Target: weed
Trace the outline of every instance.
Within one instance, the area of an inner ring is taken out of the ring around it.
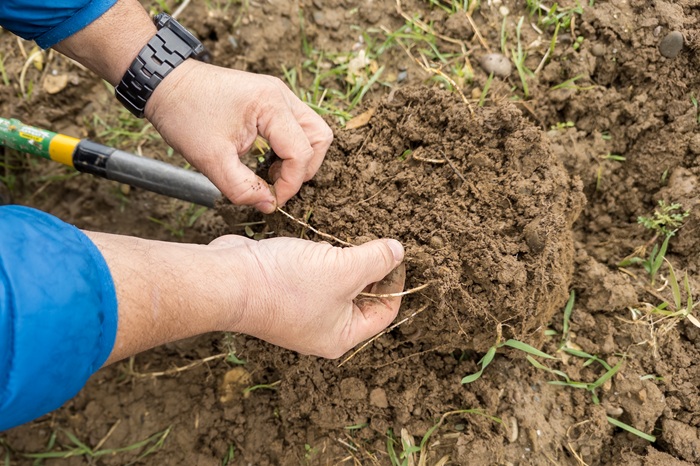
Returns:
[[[578,75],[565,81],[550,88],[550,90],[565,89],[569,89],[579,91],[585,91],[590,90],[595,88],[596,86],[593,85],[589,86],[580,86],[576,84],[576,80],[577,81],[585,77],[584,75]]]
[[[224,456],[221,461],[221,466],[227,466],[232,463],[235,458],[235,447],[233,443],[229,444],[228,448]]]
[[[638,216],[638,223],[660,235],[669,236],[674,235],[678,228],[680,228],[684,220],[690,212],[682,210],[682,206],[677,203],[668,204],[663,200],[658,200],[658,209],[655,209],[653,215],[649,217]]]
[[[461,409],[444,413],[436,423],[426,431],[419,445],[415,445],[413,438],[405,429],[401,429],[401,453],[397,454],[396,449],[398,442],[392,429],[387,430],[387,452],[391,462],[392,466],[405,466],[417,464],[422,465],[427,464],[428,446],[428,441],[438,428],[440,428],[448,417],[456,415],[463,415],[467,414],[481,416],[499,424],[503,423],[502,419],[490,415],[479,409]],[[415,454],[419,454],[417,459]]]
[[[619,427],[631,433],[651,442],[655,442],[656,437],[645,433],[616,419],[609,417],[611,416],[606,416],[609,423],[617,427]]]
[[[245,396],[254,391],[262,389],[277,390],[277,387],[281,384],[281,380],[268,384],[261,384],[255,385],[248,387],[243,390],[243,395]]]
[[[478,104],[479,107],[483,107],[487,96],[494,77],[494,73],[492,72],[487,79],[487,80],[481,93],[480,98]]]
[[[481,367],[481,369],[475,373],[465,376],[460,383],[465,384],[471,383],[479,379],[485,369],[493,360],[498,349],[504,346],[506,346],[540,357],[554,359],[554,357],[543,352],[525,343],[511,339],[505,342],[499,343],[491,347],[478,363]]]
[[[630,257],[622,260],[618,265],[620,267],[624,267],[636,264],[641,264],[650,277],[650,282],[653,287],[655,279],[663,263],[671,235],[667,235],[661,245],[661,247],[657,244],[654,245],[649,255],[646,259],[636,256]]]
[[[526,67],[525,62],[527,54],[523,47],[521,37],[521,29],[524,21],[524,17],[521,17],[516,27],[516,37],[517,45],[516,49],[511,51],[513,62],[518,72],[522,85],[524,96],[527,100],[529,96],[529,90],[527,81],[528,77],[533,76],[533,73]]]
[[[128,110],[121,108],[117,117],[110,116],[105,119],[96,114],[93,115],[92,121],[86,119],[84,124],[95,132],[95,140],[108,146],[128,150],[136,150],[145,143],[149,141],[159,140],[160,136],[155,130],[152,125],[145,120],[139,119],[133,116]]]
[[[185,234],[185,231],[193,227],[199,218],[207,211],[207,207],[198,206],[195,204],[189,204],[187,208],[183,211],[174,213],[174,220],[172,221],[161,220],[154,217],[148,217],[149,220],[163,227],[173,236],[179,238],[183,238]]]
[[[34,459],[36,464],[41,464],[42,460],[55,459],[64,459],[82,456],[87,458],[90,463],[94,459],[104,456],[112,456],[124,453],[134,452],[140,450],[140,454],[125,464],[130,465],[140,461],[146,457],[155,453],[161,449],[172,429],[172,425],[166,429],[136,443],[123,447],[111,449],[100,449],[102,440],[96,448],[92,448],[78,438],[71,432],[61,429],[52,433],[44,451],[35,453],[15,452],[18,456],[28,459]],[[6,452],[6,464],[9,464],[7,452],[11,449],[4,440],[0,440]],[[58,441],[58,433],[67,437],[69,443],[63,444]]]
[[[700,109],[698,101],[696,97],[692,94],[691,94],[690,98],[691,102],[695,109],[696,116],[696,120],[700,125]]]

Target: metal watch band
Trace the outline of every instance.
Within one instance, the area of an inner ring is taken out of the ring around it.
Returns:
[[[203,45],[183,27],[173,19],[164,14],[159,14],[154,20],[160,29],[139,53],[115,90],[115,97],[133,114],[139,118],[143,117],[146,103],[156,88],[169,73],[190,57],[197,57],[203,50]]]

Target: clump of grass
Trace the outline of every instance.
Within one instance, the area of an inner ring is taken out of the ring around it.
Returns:
[[[475,415],[484,417],[498,424],[503,424],[502,419],[488,414],[481,409],[476,408],[474,409],[467,409],[455,410],[444,413],[436,423],[428,429],[422,438],[420,444],[416,445],[413,438],[406,429],[401,429],[400,441],[401,445],[401,451],[399,454],[396,447],[399,442],[391,428],[387,432],[387,452],[392,466],[404,466],[413,465],[426,466],[428,459],[428,442],[430,438],[443,424],[448,417],[458,415]],[[446,464],[449,457],[444,457],[436,463],[431,464]]]
[[[653,287],[656,277],[664,261],[670,239],[682,225],[684,220],[690,212],[682,210],[682,206],[677,203],[667,204],[661,199],[658,204],[659,208],[655,209],[653,215],[648,217],[642,216],[638,217],[638,223],[655,233],[650,242],[640,248],[631,255],[621,261],[618,265],[620,267],[625,267],[636,264],[641,264],[650,276],[650,282]],[[649,255],[645,259],[644,254],[647,246],[653,243],[653,247]],[[664,238],[660,247],[656,241],[661,235]]]

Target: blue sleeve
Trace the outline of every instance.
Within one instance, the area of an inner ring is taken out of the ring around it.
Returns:
[[[2,206],[0,210],[0,431],[22,424],[60,407],[63,403],[77,394],[89,377],[103,365],[113,348],[117,327],[117,305],[115,288],[107,264],[98,249],[80,230],[40,211],[18,206]]]
[[[25,39],[36,41],[39,46],[46,49],[81,30],[98,18],[119,0],[55,0],[47,1],[19,0],[0,0],[0,25],[6,29]]]

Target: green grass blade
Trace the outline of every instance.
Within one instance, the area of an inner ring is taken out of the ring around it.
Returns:
[[[615,426],[623,429],[631,433],[651,442],[656,442],[656,437],[645,433],[616,419],[606,416],[609,423]]]
[[[589,386],[591,390],[597,389],[610,379],[619,371],[625,359],[621,359],[617,364],[605,373],[597,380]]]
[[[484,356],[479,362],[481,365],[481,369],[475,373],[464,377],[461,381],[461,384],[468,384],[478,380],[481,376],[485,368],[491,363],[495,356],[497,348],[496,346],[492,346],[487,352]]]
[[[680,287],[676,276],[675,271],[670,261],[666,260],[666,262],[669,268],[669,281],[675,306],[675,310],[680,310],[681,306],[681,300]]]
[[[556,359],[555,357],[541,351],[525,343],[512,339],[510,339],[503,344],[503,345],[525,352],[532,355],[544,358],[551,359]]]
[[[573,309],[575,301],[575,292],[573,289],[570,291],[570,295],[564,310],[563,328],[562,333],[562,338],[561,342],[560,347],[564,346],[569,337],[570,323],[570,319]]]

